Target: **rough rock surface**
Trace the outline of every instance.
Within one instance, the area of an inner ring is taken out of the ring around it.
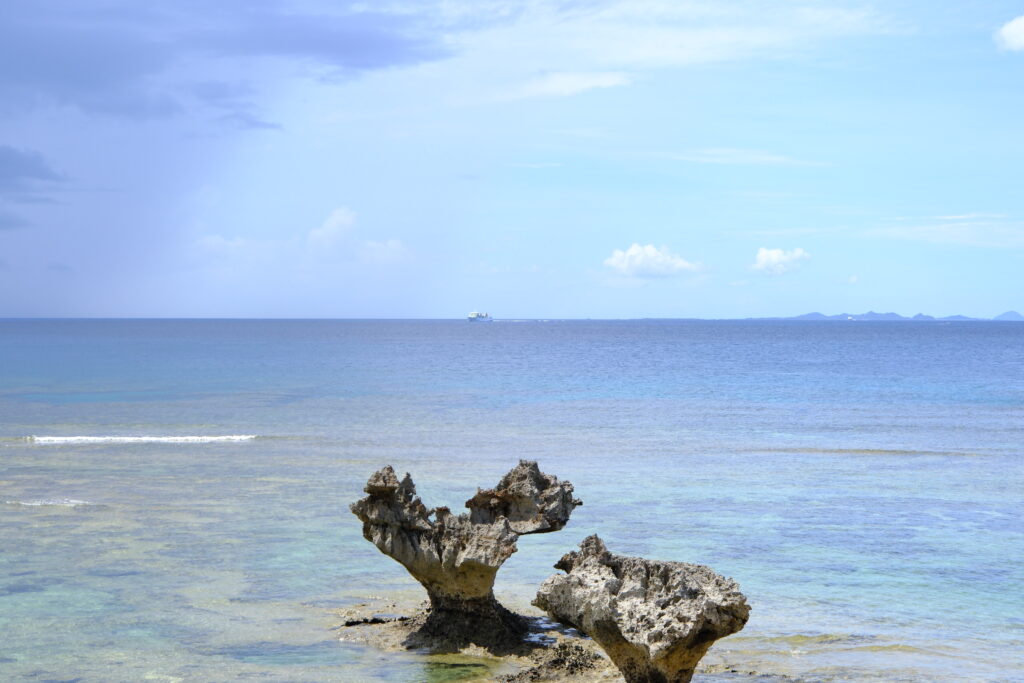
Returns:
[[[470,520],[477,524],[495,523],[500,517],[505,517],[514,532],[521,535],[550,532],[562,529],[568,521],[573,509],[582,502],[572,497],[573,488],[570,482],[560,482],[556,477],[542,473],[536,463],[531,461],[522,461],[507,473],[494,489],[479,490],[466,504],[470,511]]]
[[[492,593],[495,576],[502,563],[515,551],[518,535],[555,531],[564,527],[578,501],[572,498],[573,485],[540,472],[536,462],[520,461],[494,489],[480,490],[466,503],[469,514],[454,515],[446,506],[428,510],[416,495],[414,484],[408,473],[400,482],[390,465],[372,475],[363,490],[369,495],[351,505],[351,510],[363,523],[363,535],[382,552],[402,564],[426,589],[432,606],[424,626],[408,641],[410,646],[456,650],[470,643],[499,650],[513,646],[525,631],[522,619],[499,604]]]
[[[552,575],[543,583],[533,604],[549,613],[553,618],[578,628],[598,642],[629,683],[685,683],[691,680],[697,663],[715,640],[739,631],[746,624],[750,609],[737,584],[704,566],[684,563],[656,561],[611,554],[595,534],[582,541],[580,550],[566,555],[554,566],[568,573]]]

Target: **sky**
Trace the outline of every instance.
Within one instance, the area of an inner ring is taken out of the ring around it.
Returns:
[[[35,0],[8,2],[0,13],[0,317],[204,317],[457,318],[477,309],[498,318],[725,318],[875,311],[987,317],[1024,308],[1024,1],[600,0],[563,2],[476,0],[341,1]]]

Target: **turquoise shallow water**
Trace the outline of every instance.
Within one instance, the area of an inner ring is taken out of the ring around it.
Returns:
[[[738,580],[755,610],[746,630],[715,645],[707,660],[778,681],[1024,681],[1024,446],[1024,323],[589,322],[337,321],[0,321],[0,680],[167,680],[438,681],[485,676],[491,662],[385,654],[337,640],[335,610],[373,595],[417,596],[418,586],[363,539],[348,508],[370,473],[385,463],[412,473],[426,504],[459,507],[478,485],[492,485],[521,457],[539,460],[544,470],[573,481],[584,504],[560,533],[525,537],[498,576],[498,594],[510,604],[524,605],[560,555],[594,531],[616,552],[703,563]],[[162,437],[155,441],[46,442],[32,437]],[[237,441],[173,442],[165,437],[255,435]],[[752,680],[715,673],[704,680]]]

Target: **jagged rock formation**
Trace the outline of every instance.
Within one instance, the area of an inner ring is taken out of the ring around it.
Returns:
[[[580,550],[568,553],[554,566],[568,573],[552,575],[542,585],[533,603],[559,621],[572,625],[589,635],[602,647],[629,683],[685,683],[690,681],[698,662],[715,640],[739,631],[746,624],[750,609],[737,584],[704,566],[684,563],[656,561],[611,554],[594,534],[583,541]]]
[[[494,578],[501,565],[515,550],[519,535],[556,531],[565,526],[573,509],[582,502],[572,498],[573,485],[540,472],[536,462],[521,461],[493,489],[480,490],[466,502],[469,514],[454,515],[446,506],[428,510],[416,495],[415,485],[408,473],[400,482],[390,465],[372,475],[364,490],[368,496],[351,505],[351,510],[363,523],[363,535],[382,552],[402,564],[427,590],[431,606],[429,617],[409,645],[456,649],[471,643],[498,650],[514,645],[526,630],[523,620],[499,604],[493,594]]]
[[[519,535],[550,532],[562,529],[568,521],[573,509],[582,502],[572,497],[573,487],[570,482],[560,482],[556,477],[542,473],[535,461],[520,461],[520,463],[506,474],[494,489],[479,490],[465,505],[470,509],[470,521],[475,524],[491,524],[503,517],[507,519],[512,530]]]

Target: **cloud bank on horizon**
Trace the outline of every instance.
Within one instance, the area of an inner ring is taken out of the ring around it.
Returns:
[[[6,7],[0,30],[0,316],[191,316],[458,317],[482,303],[499,317],[710,317],[790,315],[812,310],[914,310],[984,316],[1024,306],[1024,198],[1016,185],[1024,146],[1024,93],[1011,87],[1024,73],[1024,16],[1007,15],[1004,2],[899,4],[762,0],[558,1],[310,2],[43,0]]]

